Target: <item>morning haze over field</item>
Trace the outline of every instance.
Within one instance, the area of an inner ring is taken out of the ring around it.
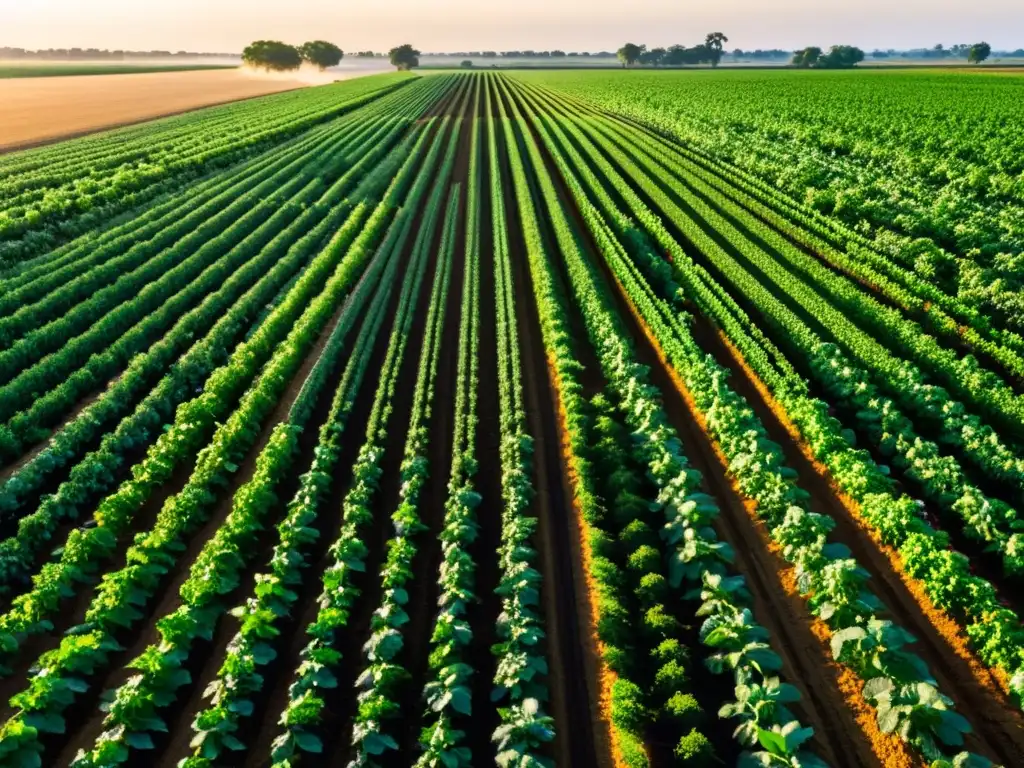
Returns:
[[[666,46],[711,29],[726,29],[737,45],[744,48],[797,48],[825,39],[869,48],[913,47],[984,38],[995,47],[1019,48],[1024,27],[1024,6],[1016,0],[754,0],[631,0],[627,3],[604,0],[499,0],[483,3],[473,0],[376,0],[366,3],[334,0],[303,0],[284,4],[277,0],[92,0],[86,3],[79,0],[0,0],[3,23],[1,44],[35,48],[84,47],[237,52],[251,40],[273,34],[287,40],[329,35],[345,49],[387,50],[398,40],[415,40],[422,51],[512,49],[614,50],[620,40],[635,39]]]
[[[1024,734],[1024,9],[1018,0],[853,0],[421,1],[0,0],[0,768],[1021,768]]]

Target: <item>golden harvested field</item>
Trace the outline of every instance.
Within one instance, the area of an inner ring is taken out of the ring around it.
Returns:
[[[0,80],[0,152],[181,112],[200,107],[303,87],[307,83],[298,78],[269,78],[234,69],[165,73],[55,77]]]

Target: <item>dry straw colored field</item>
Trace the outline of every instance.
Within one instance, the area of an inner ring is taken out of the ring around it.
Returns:
[[[307,84],[298,78],[261,78],[241,70],[209,71],[35,78],[0,80],[0,151],[6,151],[194,109],[200,107],[298,88]]]

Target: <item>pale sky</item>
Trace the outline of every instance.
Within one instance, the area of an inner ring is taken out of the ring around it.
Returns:
[[[729,48],[797,48],[809,45],[853,44],[866,49],[919,47],[985,40],[996,48],[1024,48],[1024,0],[693,0],[490,0],[377,0],[355,3],[351,0],[0,0],[0,45],[30,48],[81,47],[238,52],[253,39],[270,38],[295,43],[322,37],[349,51],[365,49],[384,50],[406,41],[425,51],[513,49],[613,50],[626,41],[662,46],[675,43],[696,44],[708,31],[723,31],[730,37]]]

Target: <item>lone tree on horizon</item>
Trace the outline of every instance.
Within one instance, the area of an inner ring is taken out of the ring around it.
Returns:
[[[641,56],[646,50],[646,45],[639,45],[631,43],[627,43],[617,51],[617,57],[624,67],[633,65],[639,60]]]
[[[302,63],[302,56],[297,48],[279,41],[261,40],[254,42],[245,48],[242,54],[242,60],[246,65],[271,71],[285,71],[298,69]]]
[[[724,43],[728,42],[728,38],[723,32],[713,32],[706,35],[705,46],[710,53],[710,59],[713,66],[717,67],[723,54],[724,47]]]
[[[305,43],[299,49],[302,59],[315,66],[322,71],[330,67],[337,66],[342,60],[344,53],[338,46],[326,41],[319,40]]]
[[[390,49],[389,56],[391,64],[401,71],[406,71],[419,66],[419,58],[420,52],[413,48],[410,43]]]
[[[991,46],[985,42],[981,42],[976,44],[971,45],[968,51],[968,63],[981,63],[987,59],[991,53]]]
[[[822,49],[817,46],[811,46],[794,52],[794,56],[792,60],[793,65],[799,67],[808,68],[817,66],[822,54]]]

